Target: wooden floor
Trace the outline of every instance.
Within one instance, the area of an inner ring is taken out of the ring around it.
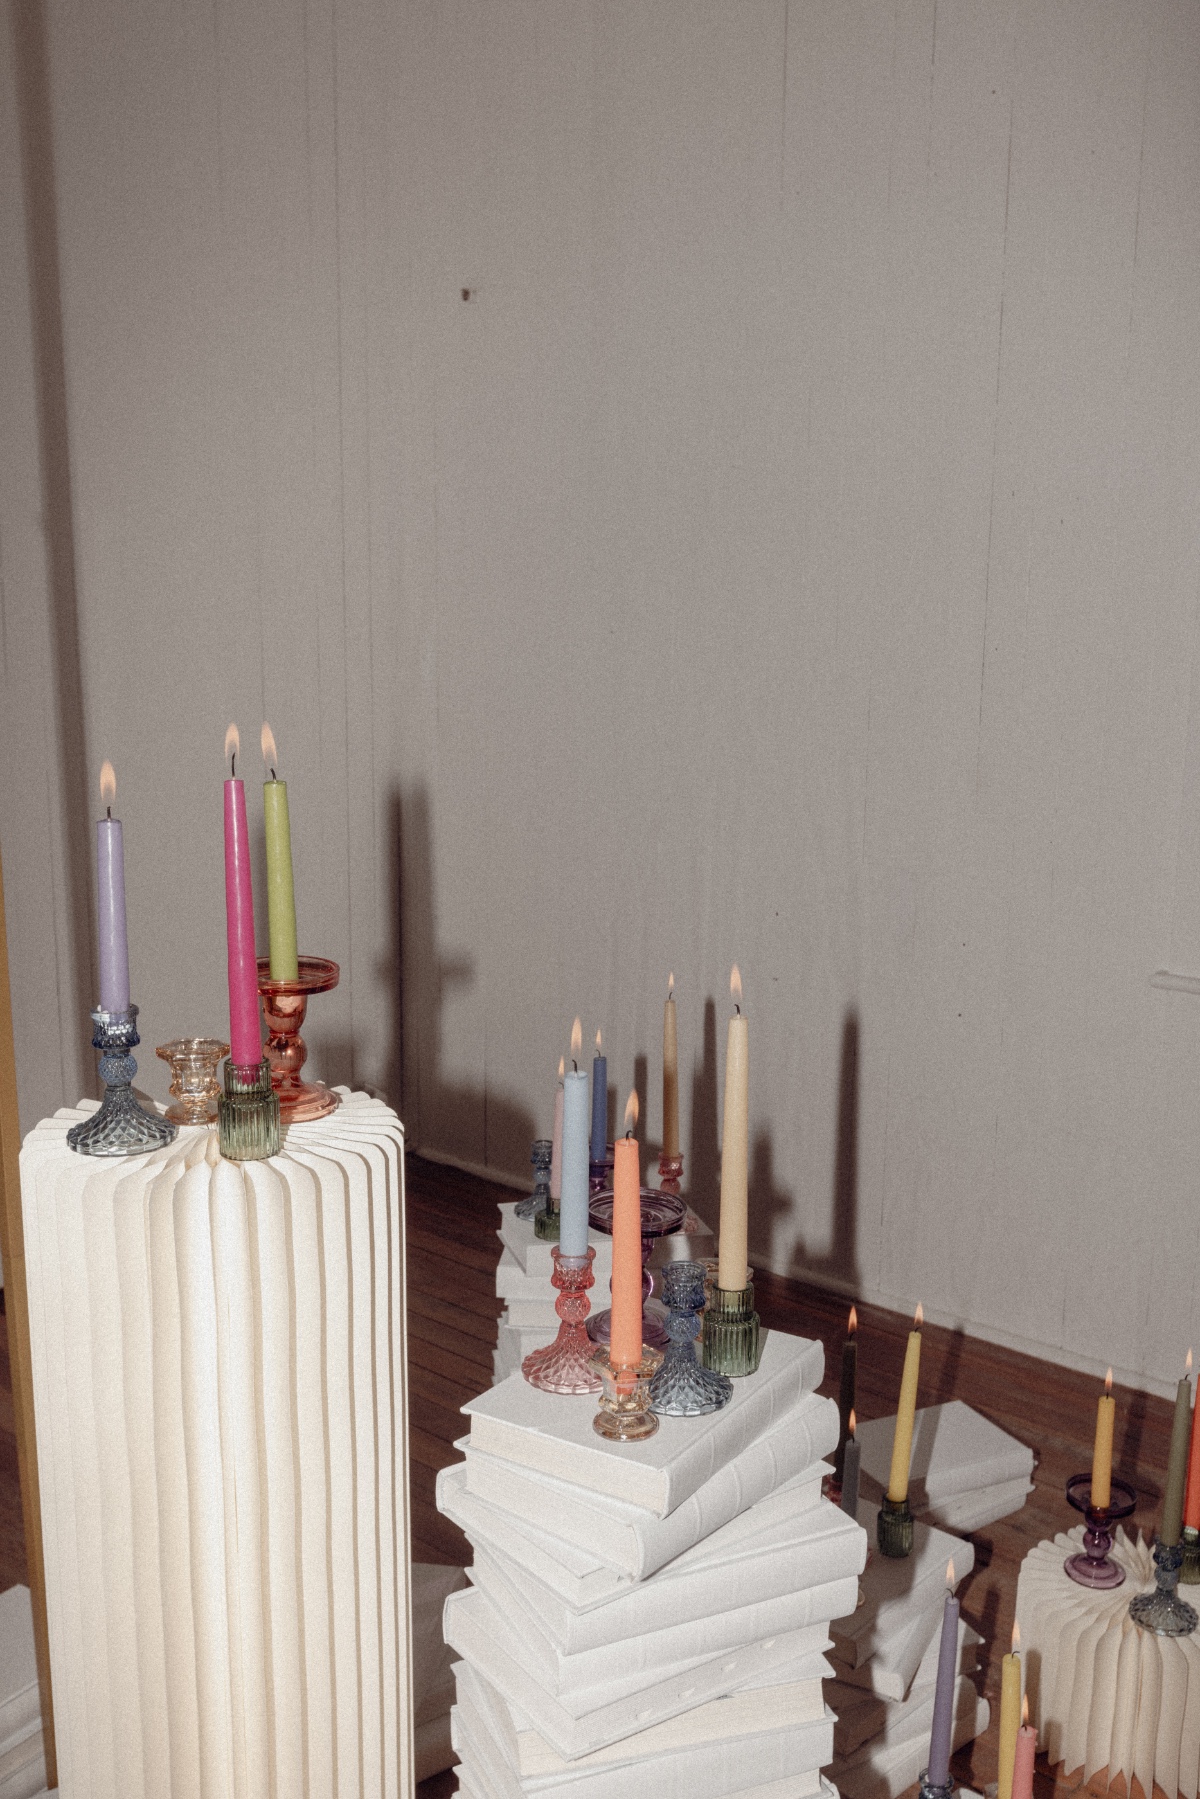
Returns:
[[[470,1551],[457,1529],[437,1514],[433,1500],[436,1471],[457,1457],[451,1443],[465,1432],[459,1406],[489,1383],[499,1304],[493,1293],[498,1252],[496,1203],[512,1193],[410,1156],[408,1164],[409,1342],[413,1558],[464,1564]],[[1031,1545],[1076,1521],[1062,1497],[1067,1476],[1089,1467],[1097,1382],[1048,1363],[990,1346],[948,1330],[925,1326],[920,1395],[922,1405],[959,1397],[1035,1448],[1035,1490],[1019,1513],[974,1535],[976,1568],[960,1589],[964,1616],[984,1636],[984,1691],[992,1702],[993,1724],[986,1735],[955,1758],[955,1776],[977,1789],[995,1779],[999,1662],[1010,1642],[1018,1568]],[[1140,1493],[1139,1509],[1131,1523],[1148,1530],[1156,1521],[1170,1429],[1169,1402],[1117,1388],[1116,1468]],[[793,1280],[761,1274],[755,1282],[760,1314],[766,1326],[823,1338],[827,1346],[826,1392],[836,1394],[847,1302]],[[893,1412],[910,1318],[859,1303],[859,1416],[865,1419]],[[26,1578],[6,1342],[0,1319],[0,1590]],[[422,1783],[420,1799],[440,1799],[456,1790],[452,1774]]]

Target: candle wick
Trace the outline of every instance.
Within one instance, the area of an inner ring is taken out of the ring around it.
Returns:
[[[739,1016],[741,1015],[740,1008],[740,1004],[735,1003],[735,1013]]]
[[[276,770],[272,766],[271,771],[272,782],[277,782],[278,776],[277,778]]]
[[[111,805],[106,807],[106,816],[110,821],[112,816],[111,811]]]
[[[577,1061],[573,1058],[572,1066],[574,1072],[578,1073],[578,1065]]]
[[[231,756],[231,778],[236,778],[236,752],[233,752]]]

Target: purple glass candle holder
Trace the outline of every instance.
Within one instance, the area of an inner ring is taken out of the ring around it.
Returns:
[[[684,1159],[682,1153],[669,1156],[664,1153],[659,1158],[658,1173],[660,1190],[677,1195],[681,1192],[682,1186]]]
[[[558,1335],[553,1343],[526,1356],[522,1364],[523,1378],[544,1391],[566,1395],[599,1393],[602,1385],[599,1371],[593,1366],[594,1346],[587,1334],[584,1323],[590,1307],[587,1290],[594,1284],[592,1268],[596,1250],[589,1246],[583,1257],[566,1257],[556,1245],[551,1251],[553,1262],[552,1283],[559,1292],[554,1306],[561,1321]]]
[[[681,1197],[643,1186],[640,1191],[641,1201],[641,1236],[644,1304],[653,1294],[654,1284],[647,1263],[657,1239],[678,1232],[686,1217],[687,1206]],[[593,1196],[589,1210],[589,1226],[601,1233],[612,1236],[614,1196],[611,1190]],[[662,1320],[654,1313],[643,1313],[643,1344],[662,1351],[670,1340]],[[607,1344],[610,1340],[611,1310],[606,1308],[589,1318],[587,1329],[593,1343]]]
[[[589,1160],[589,1189],[592,1196],[611,1188],[613,1184],[614,1156],[613,1146],[608,1143],[603,1160]]]
[[[1094,1589],[1113,1589],[1125,1581],[1125,1570],[1108,1556],[1113,1540],[1113,1524],[1133,1513],[1136,1503],[1136,1491],[1131,1485],[1112,1476],[1110,1504],[1104,1508],[1094,1508],[1091,1503],[1091,1475],[1082,1473],[1070,1478],[1066,1485],[1066,1498],[1071,1506],[1085,1515],[1084,1550],[1065,1559],[1064,1570],[1075,1583]]]

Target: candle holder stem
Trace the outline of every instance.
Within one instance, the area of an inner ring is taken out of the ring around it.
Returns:
[[[593,1420],[594,1431],[609,1441],[642,1441],[659,1430],[658,1419],[650,1408],[649,1384],[662,1359],[660,1352],[644,1345],[642,1355],[636,1364],[613,1365],[609,1345],[594,1348],[593,1364],[599,1372],[603,1385],[599,1409]]]
[[[928,1779],[928,1770],[922,1770],[919,1776],[919,1799],[951,1799],[955,1789],[955,1782],[952,1776],[948,1776],[944,1784],[935,1784]]]
[[[307,1048],[300,1033],[310,997],[336,988],[340,974],[338,963],[324,958],[299,956],[297,977],[290,979],[271,979],[269,958],[258,958],[258,989],[268,1030],[266,1053],[272,1086],[278,1098],[283,1123],[311,1121],[329,1115],[340,1103],[339,1095],[321,1083],[302,1080],[301,1071],[307,1058]]]
[[[550,1250],[553,1262],[552,1283],[559,1293],[554,1306],[561,1321],[557,1337],[553,1343],[526,1356],[522,1364],[522,1373],[528,1382],[544,1391],[566,1395],[595,1393],[601,1390],[601,1379],[592,1362],[593,1346],[587,1335],[584,1322],[590,1309],[588,1291],[594,1283],[592,1268],[596,1252],[590,1245],[583,1257],[565,1256],[557,1246]]]
[[[904,1559],[912,1553],[914,1538],[914,1519],[907,1496],[900,1500],[892,1500],[885,1495],[879,1509],[876,1529],[877,1543],[882,1555],[891,1559]]]
[[[1114,1523],[1132,1514],[1136,1501],[1135,1489],[1117,1477],[1112,1477],[1109,1504],[1101,1509],[1091,1504],[1091,1475],[1079,1474],[1068,1479],[1065,1496],[1073,1508],[1084,1513],[1086,1520],[1083,1551],[1075,1553],[1064,1561],[1064,1571],[1079,1585],[1100,1590],[1113,1589],[1125,1581],[1125,1569],[1108,1555],[1112,1546]]]
[[[1183,1554],[1182,1543],[1167,1545],[1158,1540],[1154,1547],[1155,1576],[1156,1586],[1154,1591],[1137,1596],[1130,1602],[1129,1615],[1136,1624],[1161,1636],[1177,1637],[1193,1634],[1199,1620],[1195,1609],[1177,1596],[1176,1590]]]
[[[131,1004],[125,1012],[109,1012],[99,1007],[90,1014],[95,1026],[91,1045],[100,1052],[99,1071],[106,1089],[99,1109],[86,1120],[72,1127],[67,1134],[68,1146],[78,1153],[91,1156],[119,1156],[139,1154],[168,1145],[177,1135],[177,1125],[143,1107],[131,1088],[138,1064],[130,1051],[141,1041],[136,1026],[138,1007]]]
[[[731,1377],[740,1377],[756,1372],[761,1356],[760,1318],[755,1310],[753,1281],[748,1281],[744,1288],[726,1290],[714,1284],[703,1320],[702,1359],[705,1367]]]

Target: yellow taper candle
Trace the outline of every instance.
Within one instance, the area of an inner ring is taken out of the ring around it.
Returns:
[[[672,973],[669,978],[668,995],[664,1006],[662,1087],[663,1091],[663,1135],[662,1152],[664,1157],[676,1157],[679,1152],[678,1083],[677,1019]]]
[[[1107,1370],[1104,1393],[1098,1399],[1094,1445],[1090,1497],[1092,1508],[1099,1510],[1107,1508],[1111,1497],[1111,1477],[1115,1411],[1115,1403],[1112,1396],[1112,1367]]]
[[[295,980],[298,975],[297,938],[287,785],[277,778],[274,765],[277,759],[276,745],[270,726],[264,722],[262,729],[262,752],[272,777],[264,783],[264,796],[270,972],[272,980]]]
[[[728,1027],[725,1078],[721,1170],[718,1286],[725,1291],[742,1291],[748,1283],[748,1022],[741,1012],[742,984],[737,965],[732,969],[730,985],[736,1008]]]
[[[1017,1736],[1021,1721],[1021,1665],[1019,1651],[1020,1636],[1019,1627],[1014,1623],[1011,1653],[1003,1657],[998,1747],[998,1770],[997,1799],[1012,1799]]]
[[[923,1308],[919,1303],[914,1318],[914,1327],[908,1337],[895,1427],[887,1493],[888,1499],[895,1503],[907,1499],[920,1361]]]

